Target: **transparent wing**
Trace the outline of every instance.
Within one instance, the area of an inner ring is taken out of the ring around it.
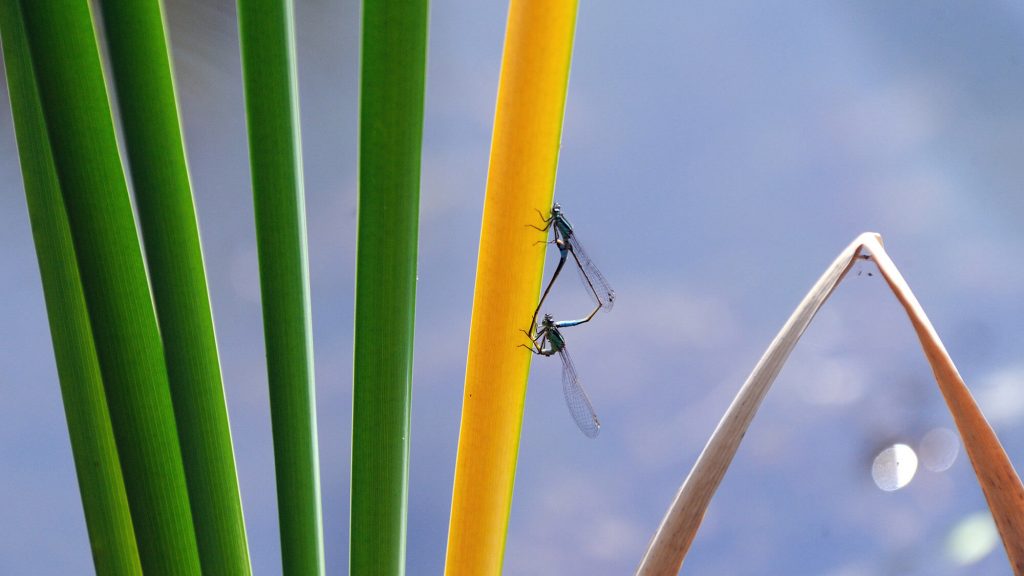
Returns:
[[[595,303],[600,303],[605,311],[611,311],[615,300],[615,292],[604,276],[592,261],[574,233],[568,240],[572,247],[572,254],[577,263],[577,267],[581,280]]]
[[[571,415],[582,432],[589,438],[594,438],[598,435],[600,428],[600,423],[595,413],[589,398],[579,382],[578,376],[571,358],[564,345],[558,352],[563,364],[562,380],[565,399]]]

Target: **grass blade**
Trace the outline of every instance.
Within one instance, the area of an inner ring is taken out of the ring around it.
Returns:
[[[33,66],[54,161],[67,214],[120,459],[142,566],[148,573],[198,574],[200,569],[182,461],[160,338],[126,184],[120,162],[88,1],[34,0],[21,2]]]
[[[238,7],[254,201],[274,446],[283,565],[285,576],[323,574],[323,546],[316,421],[312,339],[298,97],[295,63],[293,3],[289,0],[239,0]]]
[[[19,2],[1,2],[0,7],[0,31],[22,170],[33,235],[41,276],[66,417],[96,573],[101,576],[141,575],[142,571],[108,408],[69,227],[34,77]]]
[[[360,139],[358,245],[355,324],[350,535],[350,572],[354,574],[405,574],[405,559],[410,437],[411,378],[413,355],[419,194],[428,4],[426,0],[399,2],[367,0],[363,3],[363,32]]]
[[[160,0],[123,0],[102,2],[102,8],[134,187],[147,261],[163,344],[201,562],[205,572],[240,575],[251,573],[226,404],[199,236],[177,107]]]
[[[480,243],[461,423],[445,569],[447,575],[488,575],[501,573],[531,353],[517,346],[525,342],[523,335],[539,296],[544,252],[543,233],[525,226],[539,223],[537,211],[545,213],[551,208],[578,3],[574,0],[511,0],[497,102]]]
[[[861,235],[842,252],[817,282],[792,315],[766,351],[726,412],[678,493],[651,542],[637,572],[644,576],[677,574],[702,520],[705,512],[765,395],[797,342],[815,315],[865,249],[869,251],[894,294],[905,308],[953,417],[1001,535],[1016,575],[1024,574],[1024,487],[992,429],[974,401],[929,320],[895,265],[884,250],[879,235],[867,233]]]

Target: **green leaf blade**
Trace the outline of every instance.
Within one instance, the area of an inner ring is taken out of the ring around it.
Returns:
[[[324,564],[312,339],[298,97],[295,64],[293,5],[289,0],[239,0],[238,9],[259,263],[276,472],[283,569],[285,576],[324,574]]]
[[[420,172],[427,33],[428,1],[394,2],[368,0],[363,3],[363,37],[360,109],[359,210],[355,327],[350,552],[350,571],[354,574],[405,574],[405,563],[410,437],[411,378],[413,355]]]
[[[245,575],[251,571],[228,416],[196,216],[178,113],[160,0],[104,1],[102,8],[136,201],[165,356],[201,562],[205,573]]]
[[[43,287],[66,418],[96,573],[101,576],[141,575],[142,571],[116,446],[69,227],[40,104],[19,3],[3,1],[0,5],[0,31],[28,207]]]
[[[84,1],[37,0],[21,2],[35,75],[72,236],[121,464],[142,566],[149,574],[196,574],[200,573],[197,548],[163,353],[134,220],[121,165],[88,3]]]

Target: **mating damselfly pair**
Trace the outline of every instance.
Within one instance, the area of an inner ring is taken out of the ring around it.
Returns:
[[[557,266],[543,293],[531,320],[530,330],[523,330],[532,341],[530,346],[522,345],[535,354],[546,356],[558,355],[563,363],[562,375],[563,391],[568,408],[580,430],[588,437],[595,438],[600,430],[600,424],[589,398],[582,386],[561,332],[562,328],[572,327],[589,322],[600,309],[611,310],[615,300],[615,293],[604,276],[593,263],[576,236],[575,231],[558,204],[554,204],[548,217],[540,214],[544,227],[528,225],[542,231],[552,230],[554,243],[559,251],[560,258]],[[559,276],[569,256],[573,258],[580,278],[596,305],[589,315],[582,319],[556,322],[551,314],[545,314],[541,322],[537,324],[537,316],[555,281]]]

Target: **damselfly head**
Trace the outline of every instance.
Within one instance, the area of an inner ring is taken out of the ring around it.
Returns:
[[[555,203],[552,208],[551,211],[553,215],[559,215],[562,213],[562,209],[558,203]]]
[[[549,326],[553,324],[553,316],[550,314],[545,314],[542,321],[542,325],[545,326]]]

